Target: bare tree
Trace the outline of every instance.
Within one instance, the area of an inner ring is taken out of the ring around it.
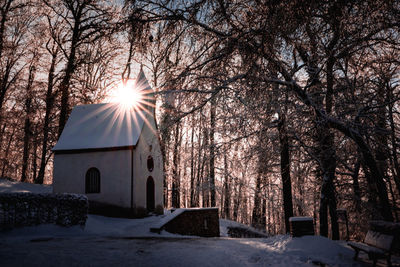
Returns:
[[[67,120],[70,109],[70,102],[69,104],[71,80],[77,68],[86,62],[79,57],[82,47],[86,44],[92,43],[109,34],[113,29],[112,7],[103,1],[81,0],[68,1],[60,0],[53,1],[43,0],[50,11],[54,14],[54,18],[49,19],[49,26],[52,32],[57,32],[58,34],[53,36],[64,56],[66,61],[62,79],[59,85],[61,96],[59,126],[58,134],[60,136]],[[61,24],[65,26],[62,32],[57,31],[57,27]]]

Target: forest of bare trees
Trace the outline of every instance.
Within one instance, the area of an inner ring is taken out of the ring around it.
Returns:
[[[52,148],[63,129],[72,107],[78,104],[101,103],[120,80],[134,78],[141,64],[157,95],[157,116],[165,170],[164,193],[164,207],[218,207],[221,217],[245,223],[274,234],[288,232],[288,218],[294,216],[313,216],[318,234],[336,239],[343,238],[343,226],[336,210],[347,210],[351,237],[359,238],[371,218],[399,222],[400,210],[399,115],[400,65],[400,1],[304,1],[144,0],[117,2],[97,0],[0,0],[0,177],[35,183],[52,183]]]

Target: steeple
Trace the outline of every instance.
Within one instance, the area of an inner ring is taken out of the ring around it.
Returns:
[[[155,110],[156,99],[155,98],[155,93],[154,91],[149,84],[143,70],[143,65],[141,65],[139,73],[136,79],[135,87],[139,90],[143,97],[141,104],[143,107],[147,109],[153,114]]]

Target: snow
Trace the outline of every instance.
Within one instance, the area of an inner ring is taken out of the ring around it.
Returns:
[[[134,146],[137,144],[144,123],[145,111],[135,111],[125,108],[117,103],[105,103],[101,104],[83,105],[74,107],[65,127],[57,143],[52,151],[85,149],[112,148]]]
[[[258,233],[261,235],[267,235],[266,233],[259,231],[247,225],[242,224],[234,221],[224,219],[220,219],[219,221],[220,225],[220,236],[223,237],[229,237],[228,233],[228,229],[229,227],[233,227],[247,229],[253,232]]]
[[[125,107],[119,103],[103,103],[101,104],[81,105],[74,108],[56,145],[52,151],[87,149],[112,148],[136,146],[143,127],[147,111],[141,109]],[[142,68],[141,68],[135,83],[135,87],[142,92],[145,97],[143,104],[152,106],[154,101],[154,97],[150,95],[154,93],[146,78]]]
[[[5,179],[0,179],[0,193],[13,192],[22,192],[43,193],[52,193],[52,186],[50,185],[40,185],[28,183],[22,183]]]
[[[299,238],[292,238],[287,235],[281,235],[268,238],[245,238],[241,239],[223,238],[184,238],[163,233],[158,237],[144,229],[143,225],[155,218],[149,218],[130,223],[121,219],[112,219],[99,216],[90,216],[84,231],[78,227],[70,228],[64,228],[47,225],[17,229],[7,233],[0,234],[0,256],[3,266],[27,265],[32,266],[89,266],[107,266],[115,264],[119,266],[131,265],[136,266],[197,266],[310,266],[314,263],[324,263],[330,266],[363,266],[352,260],[353,251],[341,243],[335,242],[323,237],[313,236],[307,236]]]
[[[236,239],[227,237],[227,226],[244,226],[238,223],[227,220],[220,220],[221,238],[204,238],[171,234],[164,231],[159,234],[150,232],[149,228],[166,219],[169,215],[147,217],[142,219],[126,219],[89,215],[85,227],[62,227],[54,225],[42,225],[20,228],[5,232],[0,232],[0,266],[111,266],[231,266],[309,266],[322,263],[331,266],[363,266],[362,262],[357,262],[352,260],[354,253],[344,242],[333,241],[319,236],[306,236],[298,238],[293,238],[288,235],[280,235],[267,238],[241,238]],[[51,188],[43,186],[41,192],[38,186],[14,183],[0,179],[0,192],[32,189],[39,193],[46,192]]]
[[[172,220],[179,215],[186,211],[195,210],[200,210],[198,209],[206,210],[217,209],[215,208],[179,208],[172,212],[168,213],[163,213],[166,215],[161,220],[152,226],[152,228],[158,229],[162,228],[165,224]]]
[[[155,224],[151,227],[154,228],[159,229],[161,228],[167,223],[172,220],[179,215],[183,213],[186,209],[185,209],[181,208],[183,209],[178,209],[171,213],[167,214],[160,220]]]

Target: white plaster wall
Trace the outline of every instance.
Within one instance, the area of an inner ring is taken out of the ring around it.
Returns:
[[[131,208],[131,188],[131,165],[130,161],[131,157],[131,150],[120,150],[114,151],[95,152],[74,154],[55,154],[54,160],[53,189],[54,193],[74,193],[85,194],[85,176],[88,169],[92,167],[99,169],[101,178],[100,193],[95,193],[87,194],[89,200],[98,201],[103,203],[116,205],[127,208]]]
[[[153,177],[155,185],[155,208],[159,205],[163,207],[163,167],[162,156],[157,132],[154,117],[147,115],[147,123],[145,123],[136,148],[134,152],[134,201],[137,208],[139,207],[146,208],[146,183],[149,176]],[[151,173],[147,168],[147,159],[150,154],[153,158],[154,162],[154,168]]]

